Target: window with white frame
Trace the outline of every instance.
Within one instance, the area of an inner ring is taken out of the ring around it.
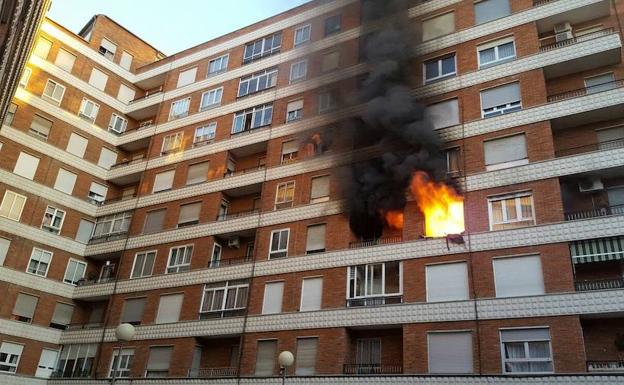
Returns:
[[[60,68],[67,72],[71,73],[76,59],[76,56],[65,50],[61,48],[58,52],[55,61],[55,65]]]
[[[72,345],[64,345],[56,369],[59,377],[70,378],[72,377],[77,378],[90,376],[94,361],[98,345],[96,344],[76,344]]]
[[[125,51],[123,51],[120,60],[119,65],[123,68],[129,71],[131,69],[131,65],[134,57],[129,53]]]
[[[448,263],[429,265],[426,266],[426,292],[427,302],[439,302],[465,300],[469,300],[469,295],[468,272],[467,263],[463,262],[457,262],[455,263]]]
[[[24,345],[13,343],[7,342],[3,342],[0,346],[0,372],[9,373],[16,373],[22,353]]]
[[[457,54],[453,53],[448,55],[430,60],[424,62],[425,83],[427,83],[439,80],[456,75],[456,55]]]
[[[501,230],[522,227],[531,226],[535,224],[535,219],[533,203],[533,195],[529,192],[522,192],[513,194],[498,196],[488,198],[488,202],[490,230]]]
[[[439,332],[431,332],[427,333],[429,373],[434,374],[460,374],[473,373],[473,354],[472,333],[469,331],[443,331]]]
[[[318,224],[314,225],[307,226],[306,243],[306,254],[311,254],[315,253],[324,252],[326,248],[325,242],[326,234],[326,224]]]
[[[150,350],[145,377],[150,378],[166,377],[168,376],[173,350],[173,346],[159,346],[157,347],[150,347]]]
[[[341,29],[342,20],[342,16],[341,14],[337,14],[329,17],[325,19],[324,26],[324,30],[325,36],[326,36],[339,32]]]
[[[14,307],[12,311],[12,319],[22,322],[31,323],[34,316],[39,297],[22,293],[18,293]]]
[[[155,320],[155,324],[173,323],[179,321],[180,317],[181,310],[184,297],[183,293],[178,293],[174,294],[169,294],[160,296],[157,314]]]
[[[26,272],[45,277],[47,274],[48,270],[53,254],[52,252],[37,248],[33,248]]]
[[[169,120],[172,120],[182,118],[188,115],[191,97],[186,98],[172,102],[169,115]]]
[[[27,199],[25,196],[21,195],[9,190],[6,190],[1,204],[0,205],[0,216],[16,221],[19,221],[24,206]]]
[[[286,257],[288,253],[288,248],[290,229],[282,229],[278,230],[273,230],[270,236],[270,240],[269,259],[273,259]]]
[[[52,46],[52,42],[48,40],[43,38],[39,38],[37,41],[33,50],[33,55],[37,56],[45,60],[48,56]]]
[[[87,265],[85,262],[80,261],[70,258],[67,266],[63,281],[66,283],[75,285],[82,279],[83,279],[86,271]]]
[[[278,282],[268,282],[265,284],[263,300],[262,314],[277,314],[282,312],[283,294],[284,288],[284,284],[283,280]]]
[[[62,101],[63,97],[66,87],[50,79],[48,79],[42,95],[42,98],[55,104],[60,105],[61,101]]]
[[[302,26],[295,29],[294,36],[294,46],[297,47],[302,45],[310,41],[311,35],[311,26],[312,25],[309,24]]]
[[[116,52],[117,46],[117,45],[105,38],[104,37],[101,41],[100,46],[98,50],[100,54],[107,58],[109,60],[113,61]]]
[[[293,101],[288,103],[287,107],[287,111],[286,122],[290,122],[302,119],[303,115],[303,109],[304,103],[303,98],[299,100]]]
[[[297,160],[298,156],[299,146],[297,140],[293,140],[289,141],[282,142],[281,164],[285,164],[290,163]]]
[[[554,370],[552,356],[550,332],[548,328],[528,328],[524,329],[500,329],[501,352],[503,360],[503,373],[507,374],[524,373],[552,373]]]
[[[323,277],[312,277],[310,278],[304,278],[302,281],[301,295],[300,306],[300,311],[312,311],[321,309],[322,301],[323,281]]]
[[[319,113],[323,113],[335,109],[337,106],[337,96],[335,90],[325,91],[321,92],[318,96],[318,109]]]
[[[170,249],[167,268],[167,273],[174,273],[186,271],[190,270],[190,264],[193,251],[193,245],[183,245],[185,246],[172,247]]]
[[[520,87],[518,82],[515,82],[481,91],[480,95],[481,101],[482,117],[487,118],[518,111],[522,109]]]
[[[194,137],[193,142],[194,145],[199,145],[209,143],[215,139],[217,123],[213,122],[206,125],[196,128]]]
[[[77,177],[77,175],[64,169],[59,169],[55,182],[54,189],[58,190],[67,194],[72,194],[75,184]]]
[[[214,241],[211,257],[209,264],[210,269],[211,268],[215,268],[220,266],[221,257],[223,249],[221,245]]]
[[[194,83],[196,79],[197,67],[194,67],[189,69],[180,72],[178,78],[177,85],[176,87],[178,88]]]
[[[290,81],[291,83],[303,80],[305,80],[307,75],[308,61],[309,60],[305,59],[291,64],[290,73]]]
[[[41,349],[41,353],[35,374],[35,377],[43,378],[46,379],[51,377],[55,369],[58,359],[59,354],[60,352],[56,350],[45,348]]]
[[[79,116],[87,121],[94,122],[97,116],[99,109],[99,104],[93,102],[93,101],[83,98],[82,102],[80,107]]]
[[[524,256],[497,258],[492,260],[494,275],[496,297],[512,297],[530,295],[539,295],[544,294],[544,282],[540,257],[539,255],[533,255],[531,256]]]
[[[514,40],[513,36],[482,44],[477,47],[478,55],[479,67],[484,68],[490,66],[507,62],[514,59],[516,55]]]
[[[132,212],[128,211],[129,212],[118,213],[105,216],[97,218],[97,219],[93,233],[93,238],[99,238],[127,232],[132,218]]]
[[[228,64],[229,60],[229,54],[227,54],[214,59],[209,61],[207,75],[212,76],[227,71]]]
[[[432,124],[434,129],[439,129],[460,124],[458,99],[454,98],[427,106],[425,112],[425,116]]]
[[[143,233],[146,234],[158,232],[163,229],[164,221],[166,213],[166,208],[162,208],[164,209],[160,209],[147,212],[144,224]]]
[[[39,164],[40,158],[36,157],[24,152],[20,152],[18,158],[14,167],[13,173],[28,179],[33,180]]]
[[[138,298],[129,298],[125,299],[121,316],[120,321],[122,323],[128,323],[134,325],[140,325],[142,321],[143,317],[146,300],[145,296]]]
[[[177,133],[165,136],[162,143],[161,154],[165,154],[180,151],[182,148],[183,132],[179,132]]]
[[[201,207],[201,202],[195,202],[193,203],[185,204],[180,206],[179,217],[177,226],[181,227],[194,225],[199,223],[199,219]]]
[[[207,160],[206,162],[202,162],[190,165],[187,174],[186,185],[191,185],[204,182],[206,182],[210,164]]]
[[[130,348],[123,348],[120,355],[119,349],[114,349],[111,359],[111,363],[109,371],[109,377],[123,378],[130,377],[132,367],[132,363],[134,359],[134,349]]]
[[[156,251],[147,251],[145,252],[140,252],[135,255],[132,271],[130,278],[139,278],[144,277],[151,276],[153,268],[156,255]]]
[[[232,134],[237,134],[243,132],[248,131],[271,124],[272,120],[273,108],[273,104],[267,104],[255,107],[235,113],[232,130]]]
[[[170,170],[158,173],[155,176],[152,191],[154,193],[171,190],[173,184],[173,180],[175,175],[175,168],[174,170]]]
[[[128,122],[128,120],[119,115],[115,113],[112,113],[110,121],[108,127],[109,130],[117,134],[120,134],[126,131]]]
[[[105,201],[107,193],[107,187],[96,182],[92,182],[88,194],[88,198],[93,204],[100,205]]]
[[[88,139],[73,132],[70,135],[66,149],[66,151],[78,157],[83,158],[87,148],[88,144]]]
[[[293,207],[294,194],[295,188],[295,181],[290,181],[288,182],[278,184],[276,190],[275,209],[280,209]]]
[[[59,302],[56,302],[55,307],[50,324],[49,325],[50,327],[61,330],[65,330],[70,323],[73,315],[74,307],[73,305]]]
[[[449,12],[442,15],[435,16],[425,20],[422,23],[422,40],[426,41],[445,35],[449,34],[455,31],[455,16],[454,12]]]
[[[526,143],[526,134],[520,134],[484,141],[484,150],[486,170],[489,171],[518,166],[521,165],[528,164],[529,160],[528,159]]]
[[[223,87],[221,87],[216,89],[210,90],[203,93],[202,94],[200,105],[200,111],[201,111],[219,106],[221,103],[223,91]]]
[[[200,319],[215,318],[221,318],[231,316],[236,316],[242,314],[247,304],[247,299],[249,288],[249,283],[243,279],[238,281],[228,281],[219,283],[207,284],[204,286],[200,311]]]
[[[476,25],[480,24],[507,16],[511,14],[511,9],[509,0],[481,0],[474,3],[475,21]]]
[[[102,91],[104,91],[108,80],[108,76],[104,73],[96,68],[93,68],[88,82],[93,86],[98,89]]]
[[[243,77],[240,79],[237,97],[242,97],[248,95],[268,89],[276,86],[277,83],[278,69],[275,67],[260,71],[251,75]]]
[[[61,228],[65,217],[65,211],[56,208],[51,206],[47,206],[43,219],[41,227],[44,229],[56,234],[60,233]]]
[[[347,306],[366,306],[402,303],[402,263],[397,261],[390,262],[351,266],[347,267],[347,282],[348,286],[347,295]]]
[[[18,85],[23,88],[26,88],[32,72],[31,68],[27,67],[25,67],[21,77]]]
[[[272,35],[262,38],[250,43],[245,44],[243,60],[243,65],[280,52],[282,40],[282,32],[278,32]]]
[[[18,108],[17,104],[11,102],[9,106],[3,123],[6,125],[12,125],[14,118]],[[1,150],[1,145],[0,148]]]

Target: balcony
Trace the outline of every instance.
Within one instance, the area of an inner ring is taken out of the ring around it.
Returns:
[[[565,214],[565,220],[576,220],[592,218],[607,216],[624,214],[624,205],[616,205],[614,206],[608,206],[596,209],[587,210],[583,211],[569,212]]]
[[[189,378],[218,378],[237,377],[239,372],[238,367],[222,367],[220,368],[206,368],[190,369],[188,375]]]
[[[617,360],[613,361],[587,361],[587,368],[588,372],[609,372],[613,373],[615,372],[620,373],[624,372],[624,360]]]
[[[360,298],[353,298],[347,299],[346,304],[347,307],[377,306],[392,304],[398,304],[402,303],[402,295],[393,295],[389,296],[384,296]]]
[[[624,278],[615,278],[611,279],[588,280],[580,281],[575,282],[575,287],[576,291],[606,290],[612,289],[624,288]]]
[[[343,364],[343,374],[350,375],[376,375],[399,374],[403,374],[403,367],[400,365],[392,365],[370,364]]]
[[[349,243],[349,249],[353,249],[366,247],[370,247],[380,245],[394,244],[403,242],[402,236],[396,236],[394,237],[382,237],[375,239],[371,240],[367,240],[352,242]]]

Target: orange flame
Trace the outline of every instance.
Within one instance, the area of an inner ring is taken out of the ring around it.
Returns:
[[[460,234],[465,230],[464,223],[463,198],[451,187],[443,183],[438,183],[430,181],[428,176],[425,172],[418,171],[413,175],[410,187],[411,194],[417,201],[419,209],[423,212],[425,219],[425,234],[429,237],[443,237],[449,234]]]
[[[381,214],[384,218],[387,226],[393,229],[399,230],[403,229],[404,223],[404,215],[402,211],[396,210],[391,210],[387,211],[382,211]]]

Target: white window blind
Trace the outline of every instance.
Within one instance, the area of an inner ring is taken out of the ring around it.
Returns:
[[[1,204],[0,205],[0,216],[8,218],[17,221],[20,219],[22,211],[26,201],[26,197],[18,194],[9,190],[6,190]]]
[[[89,197],[93,200],[98,203],[104,202],[105,199],[107,194],[107,187],[98,183],[92,182],[90,188],[89,193]]]
[[[473,358],[472,335],[470,332],[433,332],[428,334],[428,351],[429,373],[438,374],[473,373]]]
[[[483,110],[484,110],[504,105],[512,104],[520,101],[521,99],[520,88],[519,83],[516,82],[481,91],[481,105]]]
[[[108,40],[104,38],[101,41],[100,46],[102,47],[112,54],[113,57],[115,53],[117,48],[117,45]]]
[[[484,142],[485,161],[487,171],[515,166],[529,163],[528,162],[528,158],[526,144],[526,138],[525,134],[520,134],[507,137],[490,140]]]
[[[296,357],[296,363],[295,374],[298,376],[307,376],[315,374],[318,338],[297,338]]]
[[[455,98],[427,106],[425,113],[425,117],[433,124],[433,128],[436,129],[453,126],[460,123],[458,99]]]
[[[73,305],[57,302],[54,310],[51,322],[58,325],[70,325],[74,309]]]
[[[315,203],[324,202],[329,200],[329,195],[330,179],[329,175],[324,175],[326,176],[321,176],[312,178],[311,189],[311,194],[310,203]]]
[[[104,146],[101,150],[100,156],[98,161],[98,165],[106,169],[110,169],[112,165],[116,164],[118,155],[117,152],[115,152],[105,147]]]
[[[75,239],[79,242],[84,243],[84,244],[88,243],[91,237],[95,225],[94,222],[83,219],[81,219],[80,222]]]
[[[468,283],[467,264],[463,262],[458,263],[454,263],[434,265],[430,265],[426,266],[426,276],[427,298],[427,302],[438,302],[445,301],[466,300],[469,298],[468,291]]]
[[[39,158],[23,152],[22,151],[19,155],[13,171],[16,174],[31,180],[33,180],[39,163]]]
[[[529,295],[537,295],[544,294],[544,283],[540,256],[522,256],[524,257],[501,258],[493,260],[493,265],[496,295],[498,297],[511,297]]]
[[[183,294],[174,294],[170,295],[161,295],[159,303],[158,310],[155,322],[157,324],[177,322],[179,321],[183,300]]]
[[[301,296],[300,311],[309,311],[320,310],[322,302],[323,278],[321,277],[316,277],[312,278],[303,278],[302,283]]]
[[[188,185],[205,182],[207,179],[210,163],[208,162],[200,162],[202,163],[197,163],[189,166],[187,176],[186,185]]]
[[[173,180],[175,174],[175,170],[170,170],[156,174],[154,181],[153,190],[152,192],[154,193],[162,191],[169,190],[172,188]]]
[[[76,56],[61,48],[58,52],[55,61],[55,65],[60,68],[66,71],[71,73],[76,59]]]
[[[423,21],[422,24],[422,40],[425,41],[454,32],[455,30],[455,17],[454,12],[450,12],[445,14],[434,17]]]
[[[272,376],[274,372],[275,362],[276,364],[277,345],[277,341],[273,340],[268,340],[264,341],[258,341],[258,344],[256,353],[255,376]]]
[[[599,144],[599,148],[602,150],[612,149],[616,148],[620,148],[624,142],[624,126],[620,126],[622,127],[617,127],[599,130],[596,131],[597,137]]]
[[[5,238],[0,237],[0,266],[4,266],[3,265],[10,246],[10,240]]]
[[[143,233],[153,233],[162,230],[166,213],[166,209],[157,210],[153,211],[147,213],[144,225]]]
[[[13,310],[12,314],[22,318],[18,319],[25,322],[30,322],[33,318],[38,301],[38,297],[22,293],[18,293],[18,294]]]
[[[48,56],[52,45],[52,42],[48,40],[43,38],[38,38],[37,42],[33,51],[33,54],[43,59],[47,59]]]
[[[503,17],[509,15],[511,11],[509,0],[482,0],[474,4],[475,18],[475,24],[480,24]]]
[[[326,224],[320,224],[318,225],[308,226],[307,230],[306,247],[306,253],[322,252],[325,251],[325,244]]]
[[[104,91],[108,78],[108,76],[104,73],[96,68],[93,68],[89,79],[89,84],[90,84],[100,90]]]
[[[143,316],[146,298],[133,298],[124,300],[124,306],[122,314],[120,321],[122,323],[129,323],[137,325],[141,323]]]
[[[123,51],[121,57],[119,65],[123,68],[127,70],[130,70],[133,59],[132,55],[125,51]]]
[[[72,132],[69,139],[66,150],[68,152],[81,158],[84,156],[88,143],[88,139],[77,134]]]
[[[323,55],[321,65],[321,71],[324,72],[328,72],[337,69],[339,66],[340,55],[339,51],[336,51]]]
[[[287,114],[286,118],[287,122],[298,120],[302,118],[303,116],[303,109],[304,103],[303,98],[299,100],[293,101],[288,103],[287,108]]]
[[[270,282],[265,284],[264,296],[263,303],[262,314],[274,314],[281,313],[282,309],[283,296],[284,282]]]
[[[194,83],[196,78],[197,68],[198,67],[194,67],[183,71],[179,73],[179,75],[177,83],[177,88],[178,88]]]
[[[150,352],[148,361],[147,366],[147,370],[146,377],[166,377],[168,373],[170,365],[173,347],[150,347]]]
[[[76,181],[77,175],[71,172],[67,171],[63,169],[59,169],[59,171],[55,183],[54,188],[60,191],[64,192],[68,194],[72,194],[74,187]]]
[[[195,224],[199,222],[199,218],[201,207],[201,202],[192,203],[183,205],[180,206],[178,226],[189,225]]]
[[[136,94],[135,90],[129,87],[124,84],[121,84],[118,92],[117,99],[125,103],[128,103],[134,99]]]

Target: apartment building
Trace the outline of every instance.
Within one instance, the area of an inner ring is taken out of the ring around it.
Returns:
[[[144,377],[143,384],[278,383],[280,351],[292,351],[296,361],[285,370],[288,382],[303,384],[428,384],[624,383],[624,156],[622,34],[623,1],[615,0],[414,0],[406,14],[420,39],[413,42],[411,88],[445,145],[447,186],[457,186],[463,230],[431,232],[431,218],[412,196],[400,214],[401,227],[388,222],[374,238],[357,237],[350,229],[343,178],[353,162],[377,156],[377,145],[359,146],[337,133],[331,146],[321,145],[325,132],[359,110],[340,108],[336,94],[355,86],[368,69],[358,53],[363,35],[360,0],[317,0],[168,57],[106,16],[96,15],[78,35],[46,19],[0,132],[0,286],[6,298],[0,304],[0,384],[98,384]],[[130,342],[116,341],[115,328],[122,323],[134,324],[136,332]]]

